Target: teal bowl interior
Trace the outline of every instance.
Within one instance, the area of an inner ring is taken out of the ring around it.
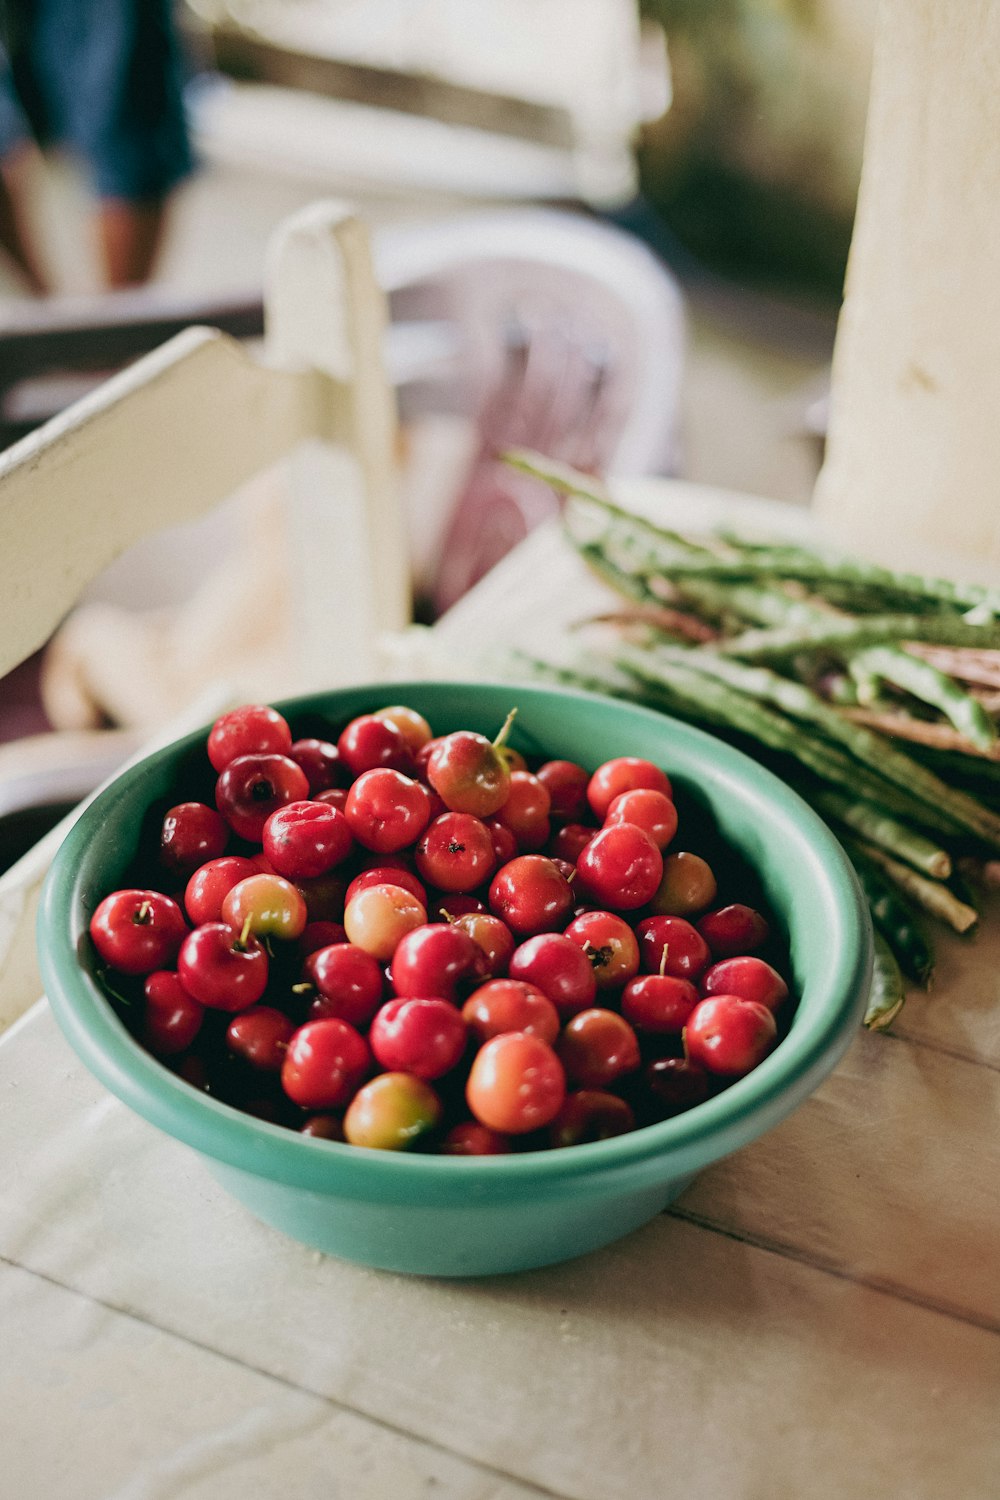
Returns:
[[[85,1064],[111,1091],[146,1119],[204,1155],[217,1178],[258,1216],[305,1242],[347,1259],[392,1270],[450,1276],[500,1273],[567,1259],[614,1240],[660,1212],[701,1168],[747,1144],[786,1116],[835,1067],[862,1015],[870,983],[872,943],[867,908],[842,849],[809,807],[769,772],[709,735],[654,712],[589,694],[547,687],[449,682],[389,684],[351,688],[278,704],[297,734],[333,733],[354,715],[393,702],[407,702],[424,714],[438,733],[462,727],[494,734],[512,705],[519,709],[511,742],[526,754],[575,759],[591,769],[612,756],[635,753],[664,766],[674,783],[681,821],[676,847],[694,848],[708,857],[724,845],[735,898],[762,902],[780,931],[797,1006],[786,1036],[754,1072],[685,1114],[614,1139],[557,1151],[532,1151],[505,1157],[462,1158],[373,1151],[314,1139],[251,1117],[190,1087],[134,1041],[98,985],[87,923],[99,900],[120,884],[160,808],[184,795],[211,796],[203,732],[170,745],[128,771],[86,809],[59,850],[46,885],[39,917],[39,957],[47,993],[60,1026]]]

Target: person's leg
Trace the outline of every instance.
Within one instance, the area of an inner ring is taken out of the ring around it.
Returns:
[[[32,244],[26,204],[31,174],[34,170],[39,152],[32,144],[26,142],[4,155],[0,162],[0,247],[14,264],[29,290],[38,295],[44,295],[48,289],[45,275]]]
[[[161,199],[130,201],[125,199],[105,198],[99,203],[96,215],[99,245],[107,283],[112,289],[142,284],[150,278],[164,235],[166,220],[166,202]]]

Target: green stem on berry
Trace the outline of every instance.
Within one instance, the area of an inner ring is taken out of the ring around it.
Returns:
[[[494,748],[499,749],[503,747],[509,734],[511,728],[518,711],[517,707],[513,707],[509,712],[498,734],[492,742]]]

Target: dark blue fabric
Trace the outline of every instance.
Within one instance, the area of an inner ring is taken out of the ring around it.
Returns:
[[[9,48],[0,52],[0,157],[29,139],[70,148],[88,164],[96,192],[103,197],[139,200],[161,197],[192,169],[193,162],[182,97],[183,65],[172,17],[172,0],[19,0]]]

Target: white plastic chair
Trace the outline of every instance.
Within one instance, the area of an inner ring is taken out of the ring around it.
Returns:
[[[373,275],[365,228],[339,204],[319,204],[300,213],[275,235],[267,279],[265,357],[259,361],[228,336],[208,328],[188,328],[0,456],[0,677],[45,643],[92,577],[139,538],[199,516],[282,460],[288,460],[290,482],[283,524],[295,574],[293,652],[288,661],[287,692],[374,678],[382,671],[382,639],[405,628],[409,618],[407,547],[393,474],[394,410],[381,360],[386,307]],[[0,878],[0,1030],[38,996],[33,950],[34,909],[41,880],[66,827],[66,819]],[[240,687],[221,682],[189,707],[160,737],[167,740],[216,713]]]

